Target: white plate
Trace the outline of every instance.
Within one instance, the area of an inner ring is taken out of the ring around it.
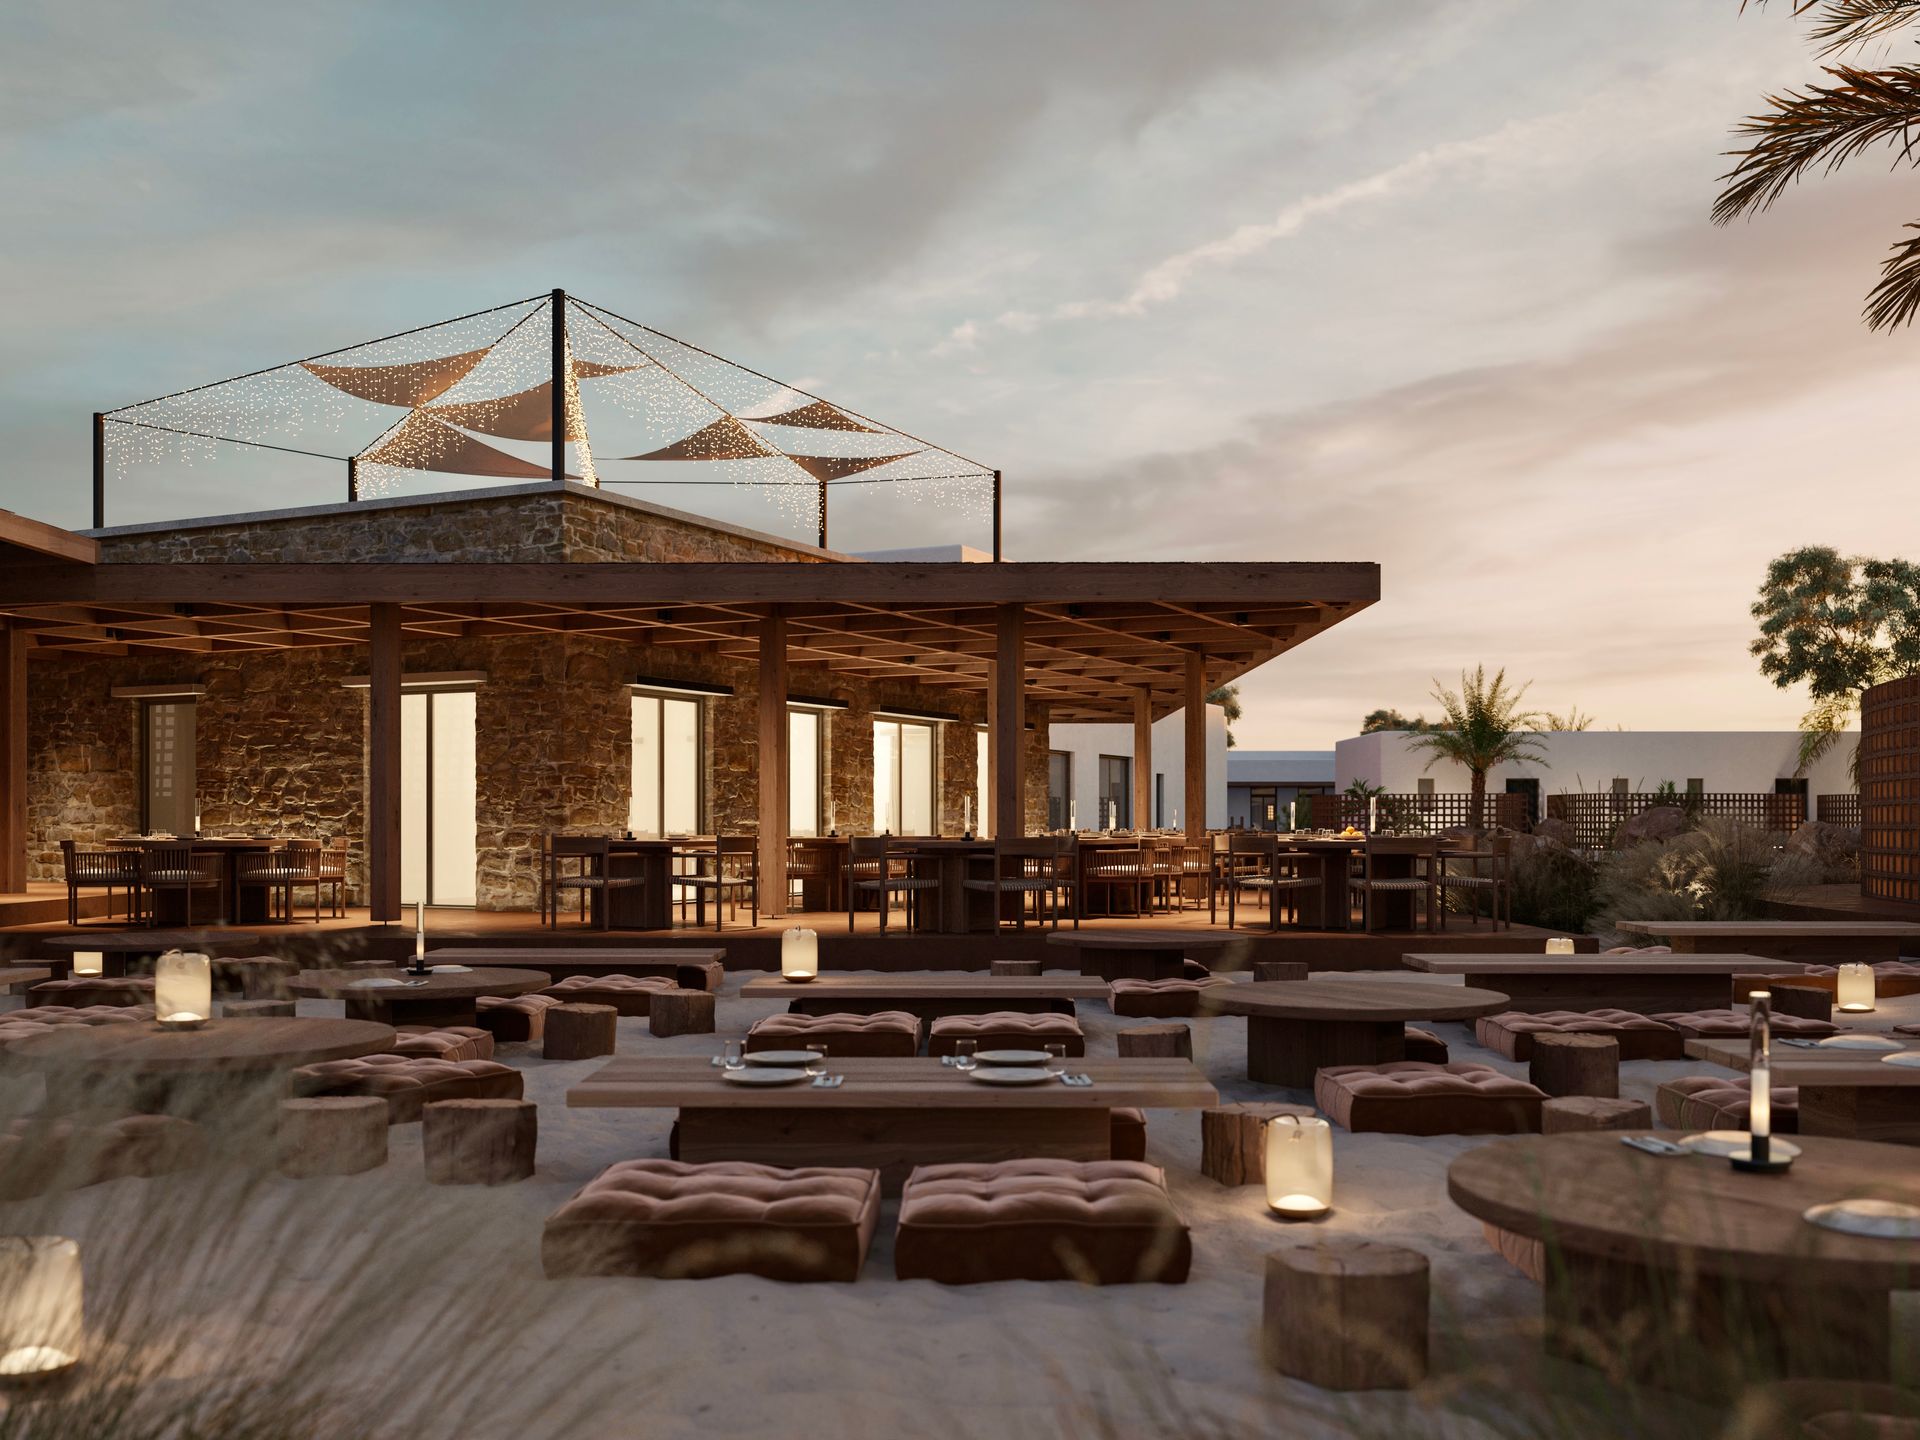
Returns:
[[[970,1078],[981,1083],[1012,1086],[1020,1086],[1042,1084],[1054,1078],[1049,1072],[1040,1068],[1014,1067],[990,1067],[969,1072]]]
[[[404,982],[396,978],[386,977],[373,977],[349,982],[346,988],[360,989],[383,988],[394,988],[403,986]]]
[[[432,973],[441,974],[472,973],[472,967],[456,964],[436,964],[429,967]]]
[[[1850,1050],[1887,1051],[1903,1049],[1899,1042],[1883,1036],[1862,1034],[1858,1035],[1835,1035],[1817,1041],[1819,1048]]]
[[[1804,1213],[1804,1219],[1813,1224],[1844,1233],[1875,1238],[1920,1239],[1920,1206],[1873,1199],[1856,1199],[1813,1206]]]
[[[722,1078],[728,1083],[755,1086],[778,1086],[796,1083],[808,1079],[804,1070],[779,1068],[749,1068],[738,1070],[722,1070]]]
[[[1045,1051],[1028,1049],[998,1049],[978,1052],[974,1058],[981,1064],[1001,1066],[1044,1066],[1049,1057]]]
[[[1905,1068],[1920,1068],[1920,1051],[1906,1050],[1898,1053],[1886,1054],[1881,1057],[1880,1062]]]
[[[803,1067],[821,1057],[803,1050],[767,1050],[747,1053],[744,1057],[747,1064],[753,1066],[784,1068]]]
[[[1728,1159],[1735,1155],[1747,1156],[1751,1150],[1750,1132],[1737,1130],[1716,1130],[1687,1136],[1678,1143],[1693,1153]],[[1798,1146],[1775,1135],[1770,1141],[1770,1153],[1774,1158],[1790,1159],[1802,1153]]]

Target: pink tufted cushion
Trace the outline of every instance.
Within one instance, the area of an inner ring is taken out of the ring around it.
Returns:
[[[1009,1048],[1039,1048],[1047,1043],[1064,1043],[1067,1055],[1077,1057],[1085,1055],[1084,1035],[1076,1017],[1062,1014],[1000,1011],[974,1015],[945,1016],[934,1020],[930,1030],[928,1052],[930,1056],[953,1055],[956,1040],[976,1040],[980,1049]]]
[[[1585,1012],[1558,1010],[1534,1014],[1512,1011],[1479,1018],[1476,1023],[1476,1042],[1517,1062],[1532,1058],[1535,1034],[1597,1034],[1617,1039],[1620,1060],[1675,1060],[1684,1057],[1683,1038],[1676,1029],[1652,1018],[1627,1011],[1605,1008]]]
[[[1315,1104],[1338,1124],[1349,1130],[1419,1135],[1532,1133],[1540,1130],[1540,1108],[1548,1096],[1535,1086],[1483,1064],[1461,1063],[1438,1065],[1403,1060],[1374,1066],[1324,1067],[1315,1074]]]
[[[1537,1284],[1544,1284],[1546,1272],[1545,1244],[1540,1240],[1529,1238],[1489,1223],[1482,1223],[1483,1234],[1489,1246],[1522,1275]]]
[[[1666,955],[1674,953],[1669,945],[1651,945],[1642,947],[1626,946],[1611,947],[1601,952],[1603,955],[1612,957],[1625,956]]]
[[[611,1005],[624,1017],[648,1017],[652,996],[664,992],[671,992],[680,988],[674,978],[620,974],[571,976],[555,982],[540,994],[568,1003],[589,1003]]]
[[[875,1170],[833,1168],[786,1169],[745,1162],[690,1164],[669,1160],[635,1160],[615,1164],[598,1175],[547,1220],[542,1241],[542,1261],[548,1278],[613,1275],[695,1278],[744,1273],[782,1281],[856,1281],[880,1215],[880,1180]]]
[[[477,1027],[451,1026],[403,1025],[396,1027],[397,1038],[389,1053],[412,1057],[426,1057],[452,1061],[473,1060],[490,1060],[494,1054],[495,1037],[488,1031]]]
[[[1214,987],[1233,983],[1223,977],[1210,977],[1202,979],[1135,980],[1123,979],[1112,981],[1108,986],[1110,1011],[1117,1016],[1143,1018],[1188,1018],[1201,1013],[1202,996]]]
[[[425,1104],[447,1099],[522,1098],[522,1074],[508,1066],[487,1060],[452,1061],[387,1053],[324,1062],[292,1070],[292,1093],[297,1096],[336,1095],[374,1095],[387,1099],[390,1125],[418,1121]]]
[[[545,1011],[562,1002],[558,997],[541,994],[530,994],[513,997],[481,996],[476,1001],[476,1016],[479,1025],[489,1031],[498,1043],[539,1042],[544,1036]]]
[[[1751,1026],[1751,1013],[1743,1008],[1655,1014],[1651,1019],[1672,1027],[1686,1039],[1746,1037]],[[1776,1013],[1772,1016],[1772,1029],[1774,1034],[1819,1038],[1837,1033],[1838,1027],[1829,1022]]]
[[[1184,1283],[1191,1264],[1190,1233],[1172,1204],[1162,1170],[1139,1162],[1024,1159],[997,1163],[923,1166],[914,1169],[902,1192],[895,1252],[895,1272],[901,1279],[927,1278],[952,1285],[1018,1279],[1039,1280],[1078,1279],[1103,1284],[1149,1281]]]
[[[34,1115],[0,1126],[0,1200],[24,1199],[56,1187],[75,1188],[126,1177],[148,1178],[193,1167],[206,1156],[206,1138],[199,1126],[182,1118],[160,1115],[106,1116],[82,1113],[51,1118]]]
[[[42,981],[29,988],[27,1002],[29,1007],[38,1007],[50,1004],[79,1007],[102,1005],[135,1005],[152,1000],[155,983],[152,977],[86,977]]]
[[[830,1058],[911,1058],[919,1052],[920,1022],[911,1012],[884,1011],[871,1014],[776,1014],[754,1022],[747,1035],[747,1052],[797,1048],[809,1043],[826,1044]]]
[[[1693,1076],[1662,1083],[1656,1092],[1656,1112],[1663,1128],[1692,1130],[1743,1129],[1748,1125],[1751,1093],[1751,1078]],[[1778,1133],[1798,1133],[1798,1088],[1777,1085],[1771,1089],[1773,1130]]]
[[[1450,1057],[1449,1047],[1441,1038],[1427,1030],[1409,1025],[1404,1028],[1404,1057],[1409,1060],[1439,1064],[1447,1064]]]
[[[1146,1157],[1147,1137],[1147,1122],[1144,1110],[1134,1108],[1117,1108],[1110,1111],[1109,1142],[1110,1160],[1144,1162]]]

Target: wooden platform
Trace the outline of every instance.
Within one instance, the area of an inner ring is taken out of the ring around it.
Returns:
[[[1789,976],[1801,972],[1801,964],[1748,955],[1530,956],[1417,952],[1403,955],[1406,968],[1436,975],[1460,975],[1466,985],[1502,990],[1510,997],[1510,1009],[1530,1013],[1563,1010],[1619,1009],[1647,1015],[1726,1007],[1733,974]]]
[[[1825,963],[1848,961],[1892,961],[1907,953],[1920,954],[1920,924],[1858,918],[1840,920],[1654,921],[1620,920],[1615,927],[1623,933],[1654,938],[1683,955],[1754,954],[1778,959]]]

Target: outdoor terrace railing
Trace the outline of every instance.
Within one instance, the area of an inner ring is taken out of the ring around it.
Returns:
[[[1436,792],[1428,794],[1387,793],[1373,797],[1374,811],[1381,831],[1403,834],[1435,834],[1452,829],[1468,828],[1472,823],[1472,792]],[[1371,805],[1367,797],[1338,794],[1316,794],[1300,797],[1307,802],[1305,816],[1296,808],[1296,822],[1302,828],[1339,830],[1348,827],[1366,829]],[[1526,828],[1529,819],[1527,795],[1490,792],[1482,797],[1481,828],[1496,826],[1517,830]]]
[[[1821,822],[1848,828],[1859,828],[1862,822],[1861,798],[1857,793],[1822,794],[1816,797],[1816,818]]]
[[[1670,792],[1580,793],[1563,792],[1547,796],[1547,817],[1573,826],[1573,846],[1584,849],[1610,849],[1621,822],[1653,808],[1668,807],[1683,810],[1691,820],[1725,816],[1770,833],[1790,833],[1807,819],[1807,801],[1804,795],[1766,792],[1716,792],[1675,794]]]

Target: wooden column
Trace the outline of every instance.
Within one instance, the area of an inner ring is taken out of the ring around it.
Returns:
[[[789,826],[789,728],[787,714],[787,618],[777,606],[759,621],[759,792],[758,815],[759,870],[759,908],[763,917],[785,916],[788,900],[787,846]]]
[[[1184,722],[1184,797],[1182,809],[1182,822],[1190,843],[1202,843],[1206,833],[1206,747],[1205,700],[1207,689],[1204,657],[1196,652],[1186,656]]]
[[[369,715],[367,768],[366,843],[369,909],[372,921],[395,921],[401,918],[401,714],[402,674],[400,606],[393,603],[377,603],[369,606]]]
[[[0,621],[0,893],[25,892],[27,877],[27,670],[28,632],[17,624]]]
[[[1152,730],[1151,691],[1142,686],[1135,691],[1134,708],[1133,764],[1133,826],[1137,829],[1151,828],[1156,822],[1152,812],[1153,792],[1152,769]]]
[[[1024,605],[1000,604],[996,611],[997,644],[994,668],[994,712],[990,746],[993,768],[995,838],[1017,838],[1026,834],[1025,813],[1024,721]]]
[[[987,774],[984,793],[977,798],[980,812],[978,836],[983,839],[993,838],[996,813],[995,799],[998,786],[999,760],[996,740],[998,721],[997,665],[990,659],[987,664],[986,723],[988,734]]]

